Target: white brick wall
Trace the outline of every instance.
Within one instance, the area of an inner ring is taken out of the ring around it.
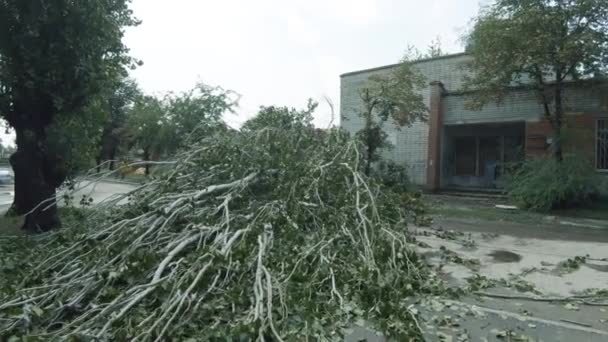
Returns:
[[[461,90],[465,73],[464,64],[470,57],[460,54],[415,62],[416,66],[426,78],[427,84],[433,81],[441,81],[449,95],[444,97],[442,109],[445,125],[519,121],[537,121],[543,116],[543,109],[534,93],[529,91],[519,90],[514,91],[499,105],[492,102],[479,111],[472,111],[465,108],[465,96],[454,94]],[[421,185],[426,183],[426,165],[428,145],[428,125],[423,122],[417,122],[411,127],[398,129],[388,122],[386,131],[396,142],[394,150],[384,151],[385,156],[409,168],[410,177],[413,182]],[[358,92],[372,75],[381,75],[390,72],[396,65],[346,74],[341,77],[341,127],[354,134],[364,126],[358,112],[364,107]],[[565,93],[566,111],[571,112],[604,113],[608,111],[608,99],[605,86],[590,86],[582,87],[569,88]],[[421,91],[426,104],[430,107],[430,85]]]
[[[412,182],[422,185],[426,182],[426,164],[428,149],[428,125],[424,122],[418,122],[409,127],[399,129],[387,122],[386,132],[391,136],[396,136],[396,144],[394,149],[384,152],[385,156],[408,168]],[[364,107],[358,92],[365,84],[371,75],[382,75],[391,71],[391,67],[349,74],[341,77],[341,127],[353,134],[363,128],[363,122],[357,113]],[[426,78],[426,84],[438,80],[442,82],[448,91],[455,91],[460,87],[462,80],[462,64],[469,58],[463,55],[456,55],[443,58],[419,62],[415,64]],[[426,87],[422,92],[426,105],[430,106],[430,87]]]

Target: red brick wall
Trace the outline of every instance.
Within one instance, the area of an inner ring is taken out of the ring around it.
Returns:
[[[574,153],[579,156],[584,157],[590,160],[590,162],[595,162],[596,136],[596,117],[592,115],[575,115],[571,116],[568,116],[565,124],[563,136],[564,146],[564,153]]]
[[[595,159],[595,131],[596,119],[594,115],[588,114],[574,114],[572,115],[567,115],[564,123],[562,136],[564,153],[575,153],[580,156],[588,158],[593,163]],[[547,156],[549,153],[549,146],[546,140],[552,138],[553,134],[553,129],[551,125],[547,120],[537,122],[526,122],[526,156],[531,157]]]
[[[526,122],[526,135],[525,152],[527,157],[537,157],[546,156],[549,152],[548,150],[547,139],[553,137],[553,129],[551,125],[547,120],[545,120],[538,122]]]

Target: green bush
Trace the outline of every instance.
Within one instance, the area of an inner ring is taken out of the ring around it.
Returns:
[[[391,160],[383,160],[374,165],[371,176],[376,178],[383,186],[400,195],[402,204],[408,210],[406,216],[407,220],[419,226],[425,226],[431,223],[430,219],[427,215],[428,211],[428,207],[422,199],[422,193],[416,190],[415,186],[411,183],[408,175],[407,168],[398,164]]]
[[[563,161],[559,162],[553,158],[540,158],[530,159],[517,165],[512,170],[511,174],[505,177],[505,189],[510,198],[518,205],[523,208],[540,211],[573,207],[589,204],[601,193],[604,182],[602,178],[596,171],[589,161],[575,156],[566,156]]]
[[[412,188],[409,179],[406,167],[398,164],[390,160],[383,160],[378,162],[372,170],[372,176],[376,177],[381,183],[397,192],[409,192]]]

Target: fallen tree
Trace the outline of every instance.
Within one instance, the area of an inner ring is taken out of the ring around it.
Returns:
[[[11,281],[0,279],[0,339],[25,335],[46,340],[186,340],[303,340],[308,337],[321,340],[339,340],[353,324],[367,322],[376,329],[401,340],[418,340],[421,335],[413,312],[408,309],[414,297],[437,290],[438,281],[409,248],[406,222],[414,218],[410,207],[415,199],[407,194],[399,194],[381,186],[360,172],[363,162],[357,144],[337,131],[266,129],[250,132],[221,131],[191,141],[190,149],[180,154],[172,170],[129,194],[129,204],[118,206],[119,197],[93,211],[78,224],[42,238],[18,267],[26,271]]]

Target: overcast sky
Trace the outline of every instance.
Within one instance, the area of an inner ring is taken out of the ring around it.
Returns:
[[[255,114],[260,105],[286,105],[292,107],[303,107],[309,97],[321,100],[325,96],[331,98],[339,110],[340,73],[395,63],[401,58],[408,44],[423,50],[439,35],[445,51],[452,53],[461,52],[463,48],[459,40],[485,0],[216,0],[133,0],[132,7],[137,17],[143,21],[141,26],[127,30],[125,42],[131,49],[131,54],[145,63],[132,73],[145,91],[153,94],[189,90],[199,81],[233,90],[242,95],[238,115],[226,118],[233,125],[237,125]],[[329,110],[322,106],[314,119],[317,125],[326,126],[330,120]]]
[[[327,96],[335,103],[337,117],[339,113],[340,74],[347,72],[399,62],[409,44],[424,51],[435,37],[440,37],[444,50],[450,53],[462,52],[463,48],[459,40],[482,5],[491,0],[171,0],[133,0],[132,9],[143,24],[126,32],[125,42],[131,50],[131,55],[144,61],[144,65],[132,73],[146,93],[161,95],[169,91],[181,92],[192,88],[198,81],[236,91],[242,96],[237,113],[226,118],[231,125],[237,126],[255,114],[261,105],[283,105],[300,108],[304,107],[308,98],[320,100]],[[331,117],[327,106],[322,105],[316,114],[315,123],[321,127],[327,127]],[[4,142],[15,140],[13,134],[5,135],[2,129],[0,136]]]

